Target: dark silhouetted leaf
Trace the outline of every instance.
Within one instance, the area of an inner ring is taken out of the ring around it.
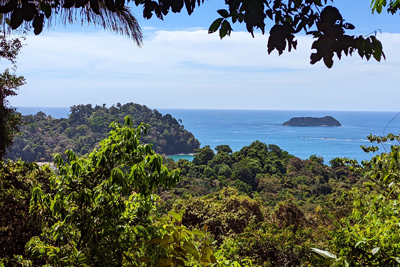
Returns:
[[[70,8],[74,6],[75,2],[74,0],[64,0],[64,2],[63,7],[66,8]]]
[[[11,17],[10,24],[11,22],[11,27],[12,29],[16,29],[22,24],[23,20],[23,12],[21,8],[16,8],[12,14]]]
[[[23,4],[22,9],[23,14],[23,18],[25,21],[29,21],[33,20],[33,19],[37,13],[36,7],[35,5],[30,3],[25,3],[27,4]]]
[[[208,33],[212,33],[217,31],[220,26],[222,22],[223,18],[219,18],[215,20],[211,25],[208,31]]]
[[[44,18],[43,14],[37,14],[34,19],[33,21],[34,33],[36,35],[40,34],[42,32],[43,28]]]
[[[43,2],[41,3],[40,4],[40,11],[41,9],[44,13],[47,19],[48,18],[51,16],[51,7],[46,4]]]
[[[18,2],[18,0],[11,0],[5,5],[0,7],[0,13],[8,13],[17,8]]]
[[[314,64],[321,60],[322,58],[322,54],[320,53],[312,53],[310,57],[311,61],[310,60],[310,64]]]
[[[116,11],[115,6],[113,0],[105,0],[105,4],[107,8],[108,9],[113,12],[114,12]]]
[[[343,25],[345,29],[351,30],[355,29],[355,26],[352,24],[348,23],[344,23],[344,25]]]
[[[329,68],[331,68],[333,65],[333,53],[329,54],[324,55],[324,57],[323,57],[325,65]]]
[[[89,0],[75,0],[75,7],[78,8],[84,6],[88,3]]]
[[[171,4],[172,12],[176,13],[180,12],[183,7],[184,2],[182,1],[184,0],[175,0],[171,2]]]
[[[225,27],[221,26],[220,30],[219,31],[219,35],[221,39],[225,37],[227,35],[228,31],[229,30]]]
[[[229,16],[229,12],[228,11],[224,9],[221,9],[217,11],[223,18],[228,18]]]
[[[121,11],[123,8],[125,4],[125,0],[115,0],[115,5],[116,9]]]
[[[273,20],[273,13],[271,9],[269,9],[266,11],[266,15],[272,20]]]
[[[99,9],[99,5],[98,0],[90,0],[90,7],[93,12],[99,15],[100,13]]]
[[[314,0],[315,5],[320,6],[322,6],[321,0]]]
[[[230,24],[227,20],[223,20],[222,25],[221,23],[220,33],[220,37],[221,39],[227,35],[230,36],[232,29]]]
[[[188,13],[190,16],[193,12],[195,7],[196,2],[194,1],[188,0],[183,1],[185,2],[185,5]]]

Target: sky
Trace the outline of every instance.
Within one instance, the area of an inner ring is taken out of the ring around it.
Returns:
[[[354,34],[366,35],[378,29],[377,38],[382,41],[386,60],[379,63],[372,59],[368,61],[356,55],[339,60],[335,57],[333,69],[327,69],[321,61],[313,66],[309,64],[313,39],[303,34],[297,37],[299,47],[290,53],[286,51],[279,57],[276,50],[270,55],[266,52],[267,34],[256,33],[253,39],[242,25],[234,25],[234,31],[231,36],[220,40],[218,34],[207,34],[208,26],[219,16],[215,10],[224,8],[223,1],[208,0],[190,16],[186,14],[168,14],[163,21],[155,18],[143,20],[141,8],[131,7],[137,17],[145,36],[142,47],[136,46],[132,40],[100,28],[73,25],[57,26],[38,35],[28,34],[26,44],[19,56],[17,74],[25,77],[28,83],[19,89],[18,95],[10,99],[10,105],[17,107],[66,107],[79,104],[105,104],[109,106],[118,103],[134,102],[153,108],[211,109],[306,110],[383,111],[399,111],[400,95],[400,86],[397,80],[400,72],[400,54],[397,50],[400,45],[400,15],[371,14],[370,1],[352,0],[338,0],[333,3],[340,9],[345,21],[355,24]],[[10,64],[1,60],[0,67],[5,68]]]

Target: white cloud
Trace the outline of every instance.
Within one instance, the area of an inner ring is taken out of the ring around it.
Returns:
[[[203,30],[169,31],[148,31],[142,48],[138,48],[132,41],[124,37],[105,32],[98,32],[93,34],[48,32],[40,37],[29,36],[19,62],[18,74],[26,76],[28,83],[11,102],[16,106],[67,106],[81,103],[114,104],[118,102],[135,102],[156,108],[168,107],[185,108],[227,108],[292,109],[357,110],[397,110],[400,94],[395,78],[399,72],[400,64],[400,56],[397,52],[400,42],[400,34],[383,34],[378,36],[383,42],[387,60],[380,63],[360,59],[358,55],[336,60],[333,69],[327,69],[321,61],[312,67],[309,63],[310,50],[312,39],[307,36],[298,36],[299,47],[290,53],[286,52],[281,56],[275,51],[269,56],[266,51],[267,36],[256,34],[254,39],[247,32],[233,32],[231,37],[220,40],[217,34],[208,34]]]

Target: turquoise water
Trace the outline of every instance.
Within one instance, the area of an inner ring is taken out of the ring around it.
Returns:
[[[291,154],[303,159],[309,158],[309,156],[315,154],[324,158],[326,165],[332,158],[339,157],[355,158],[359,161],[372,158],[373,154],[365,154],[359,146],[372,144],[365,138],[370,134],[383,135],[391,132],[396,134],[400,134],[400,116],[393,118],[398,113],[394,112],[355,112],[333,111],[277,111],[255,110],[194,110],[158,109],[162,113],[169,113],[177,119],[182,119],[183,125],[197,137],[202,145],[210,145],[212,149],[221,144],[229,144],[233,151],[239,150],[244,146],[251,144],[254,140],[259,140],[265,143],[277,145]],[[321,117],[331,115],[342,123],[342,127],[285,127],[280,125],[293,117],[306,116]],[[393,119],[386,129],[385,126]],[[384,151],[382,145],[379,151]]]
[[[192,132],[202,145],[210,145],[212,149],[218,145],[225,144],[229,145],[233,151],[237,151],[257,140],[261,141],[267,144],[274,144],[300,158],[305,159],[314,154],[324,157],[326,164],[331,158],[340,157],[354,158],[359,161],[372,158],[373,154],[365,154],[359,146],[370,144],[366,137],[370,134],[381,135],[391,133],[400,134],[400,116],[396,117],[397,112],[356,112],[334,111],[278,111],[256,110],[195,110],[173,109],[158,109],[162,114],[169,113],[177,119],[181,119],[186,129]],[[284,127],[280,125],[291,118],[301,116],[311,116],[315,117],[332,116],[341,122],[342,127]],[[40,110],[56,118],[67,117],[70,108],[48,108],[17,108],[23,114],[34,114]],[[182,155],[173,155],[174,160],[183,157],[190,159],[192,156]],[[379,150],[384,151],[382,145]],[[385,128],[390,121],[390,124]]]
[[[191,161],[193,160],[194,155],[190,154],[177,154],[168,156],[170,158],[174,160],[175,161],[177,161],[181,159],[185,159]]]
[[[38,112],[41,111],[48,115],[50,115],[54,118],[68,118],[69,113],[70,109],[69,107],[18,107],[17,110],[19,112],[23,114],[21,115],[34,115]]]

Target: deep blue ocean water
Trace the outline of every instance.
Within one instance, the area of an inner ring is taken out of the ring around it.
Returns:
[[[370,134],[381,135],[391,133],[400,134],[400,115],[394,119],[398,112],[358,112],[336,111],[279,111],[257,110],[196,110],[174,109],[157,109],[163,114],[169,113],[177,119],[181,119],[186,129],[194,134],[196,138],[200,141],[202,146],[207,145],[214,149],[217,145],[225,144],[229,145],[233,151],[238,151],[244,146],[250,145],[253,141],[258,140],[268,144],[274,144],[300,158],[305,159],[312,155],[323,156],[326,165],[332,158],[339,157],[355,158],[359,161],[372,158],[373,154],[365,154],[359,146],[371,144],[366,137]],[[280,125],[291,118],[303,116],[321,117],[330,115],[337,119],[343,125],[339,127],[285,127]],[[56,118],[66,117],[70,108],[58,108],[22,107],[17,110],[24,115],[31,114],[41,111]],[[385,151],[381,146],[380,151]],[[389,124],[384,132],[385,126]],[[189,158],[191,156],[183,156]]]

